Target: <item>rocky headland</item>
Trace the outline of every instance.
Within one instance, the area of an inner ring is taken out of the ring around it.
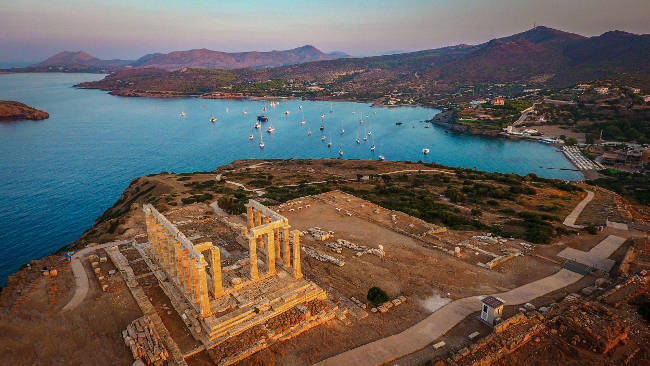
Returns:
[[[41,120],[49,118],[49,114],[45,111],[39,110],[22,103],[14,101],[0,101],[0,121],[8,121],[31,120]]]

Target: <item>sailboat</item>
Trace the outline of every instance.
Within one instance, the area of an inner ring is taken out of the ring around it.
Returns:
[[[333,113],[333,103],[330,103],[330,113]]]
[[[321,141],[325,141],[326,139],[325,135],[322,135],[321,137]]]
[[[227,106],[225,111],[227,112],[225,113],[229,113],[229,109]]]
[[[430,149],[427,148],[423,148],[422,151],[423,154],[425,155],[429,154],[430,150]]]
[[[321,123],[320,130],[323,131],[325,127],[324,124],[324,115],[321,115]]]
[[[263,137],[261,131],[260,132],[260,140],[259,145],[260,149],[263,149],[265,145],[263,141]]]
[[[180,117],[185,117],[186,116],[185,112],[181,112],[180,115]]]
[[[261,124],[258,122],[256,122],[254,126],[255,129],[259,129],[261,128]]]
[[[302,108],[302,105],[299,105],[298,109],[299,107],[299,110],[302,110],[303,106]]]
[[[267,128],[267,130],[266,128],[267,133],[271,134],[275,132],[275,130],[272,125],[272,121]]]
[[[213,115],[210,119],[210,122],[214,122],[213,123],[217,121],[217,120]]]
[[[242,115],[245,115],[243,116],[247,115],[247,111],[245,110],[243,110],[242,113]]]
[[[356,143],[359,144],[361,143],[361,141],[359,137],[359,132],[357,128],[357,134]]]
[[[284,114],[287,115],[291,114],[290,113],[290,111],[289,110],[285,110]]]
[[[343,155],[343,151],[341,147],[340,146],[338,154],[342,157]]]
[[[379,155],[379,160],[384,161],[385,159],[386,158],[382,155]]]
[[[306,121],[304,115],[304,111],[302,111],[302,119],[300,123],[301,125],[305,125],[306,123]],[[302,106],[300,106],[301,111],[302,110]]]
[[[332,144],[331,133],[330,136],[327,146],[329,148],[331,148]]]

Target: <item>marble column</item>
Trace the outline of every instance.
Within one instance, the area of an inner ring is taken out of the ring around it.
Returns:
[[[281,257],[280,242],[280,230],[279,228],[275,228],[274,231],[274,247],[276,256],[276,260],[281,260],[282,256]]]
[[[258,271],[257,256],[257,245],[255,237],[251,236],[249,238],[249,247],[250,267],[250,271],[251,279],[256,281],[259,277]]]
[[[286,269],[290,268],[291,264],[290,248],[289,233],[289,229],[290,228],[287,227],[283,228],[283,251],[282,258]]]
[[[207,285],[206,262],[202,257],[198,267],[199,279],[199,291],[197,291],[198,296],[197,301],[200,305],[201,316],[204,318],[209,317],[211,314],[210,303],[208,289]]]
[[[180,242],[177,241],[175,244],[176,244],[176,265],[178,276],[178,282],[182,288],[185,284],[186,279],[185,278],[185,272],[183,264],[183,257],[182,250]]]
[[[190,259],[190,266],[192,273],[192,280],[193,280],[192,284],[193,290],[192,288],[192,293],[197,304],[201,303],[200,302],[200,282],[199,265],[196,258],[192,256]]]
[[[223,295],[222,270],[221,266],[220,253],[220,249],[213,247],[210,250],[212,266],[213,291],[215,300]]]
[[[268,264],[267,262],[268,272],[266,272],[270,275],[276,275],[276,270],[275,255],[276,251],[274,243],[274,233],[272,229],[267,232],[267,258]]]
[[[254,223],[254,215],[252,206],[248,206],[247,208],[248,224],[248,228],[252,228],[255,226]]]
[[[185,274],[185,293],[190,294],[192,290],[192,275],[190,267],[190,262],[189,264],[190,259],[188,256],[189,252],[186,248],[183,252],[183,266]]]
[[[294,277],[298,279],[302,278],[300,257],[301,253],[299,231],[293,231],[293,259]]]

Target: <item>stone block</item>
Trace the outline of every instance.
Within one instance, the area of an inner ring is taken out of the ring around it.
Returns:
[[[103,256],[104,257],[100,257],[99,260],[100,263],[104,263],[107,262],[107,257]]]
[[[106,292],[108,288],[108,285],[107,284],[103,284],[102,287],[102,291]]]
[[[439,349],[445,346],[447,344],[443,341],[441,341],[433,345],[434,350],[435,349]]]
[[[99,262],[95,261],[91,263],[91,267],[94,268],[100,267],[98,266],[100,265]]]
[[[95,274],[99,274],[101,272],[101,268],[95,268],[94,270]]]
[[[110,275],[112,275],[116,273],[116,270],[109,270],[108,273]]]
[[[481,334],[477,331],[474,332],[468,335],[468,338],[471,340],[473,340],[479,336]]]
[[[531,303],[526,303],[522,306],[526,309],[529,310],[534,310],[536,309],[535,305],[534,305]]]
[[[581,290],[582,294],[583,294],[587,296],[591,295],[596,289],[596,288],[592,286],[587,286],[589,287],[586,287]]]

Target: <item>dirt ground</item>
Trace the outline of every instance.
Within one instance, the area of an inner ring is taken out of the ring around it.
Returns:
[[[89,291],[85,299],[77,308],[70,312],[60,313],[60,310],[72,296],[74,289],[74,283],[68,262],[59,256],[62,260],[58,266],[49,266],[57,269],[59,273],[57,277],[48,277],[40,276],[40,265],[27,271],[38,274],[19,298],[13,300],[8,298],[11,293],[3,290],[2,297],[3,306],[0,312],[0,359],[4,365],[69,365],[72,359],[77,365],[101,365],[130,364],[134,361],[120,334],[131,321],[140,316],[141,312],[120,276],[113,276],[110,280],[110,292],[102,292],[95,277],[89,275]],[[89,266],[86,262],[88,274],[92,273]]]
[[[536,125],[530,127],[537,130],[542,133],[544,137],[553,138],[558,137],[562,135],[569,137],[574,137],[580,143],[584,143],[586,139],[585,137],[585,133],[580,132],[576,132],[569,128],[565,129],[558,125]]]

